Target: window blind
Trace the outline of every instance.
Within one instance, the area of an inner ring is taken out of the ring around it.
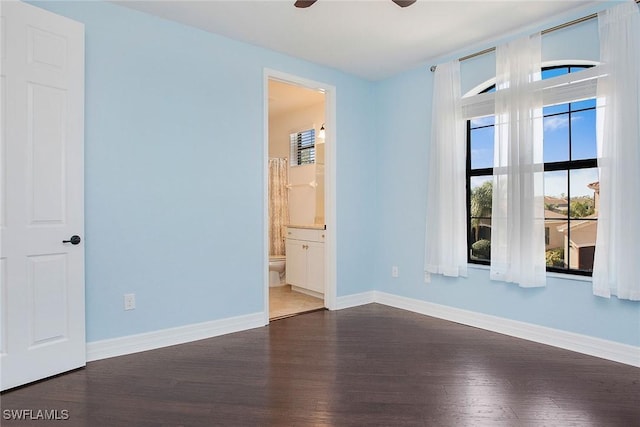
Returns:
[[[299,132],[290,134],[290,144],[291,148],[290,155],[290,162],[292,166],[296,166],[315,163],[315,129],[311,129]]]

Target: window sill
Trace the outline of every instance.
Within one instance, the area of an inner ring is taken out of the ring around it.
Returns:
[[[576,281],[592,283],[592,277],[590,276],[585,276],[570,274],[561,273],[553,272],[547,272],[547,277],[556,278],[566,280],[572,280]]]
[[[547,278],[554,278],[566,280],[570,280],[584,282],[592,283],[592,277],[588,276],[584,276],[569,274],[553,272],[547,272]],[[469,269],[483,270],[487,271],[490,270],[490,266],[481,264],[469,263],[468,266]]]

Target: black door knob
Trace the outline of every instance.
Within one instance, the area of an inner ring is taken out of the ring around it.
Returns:
[[[62,243],[70,243],[74,245],[80,244],[81,240],[80,236],[76,235],[74,235],[69,239],[71,240],[63,240]]]

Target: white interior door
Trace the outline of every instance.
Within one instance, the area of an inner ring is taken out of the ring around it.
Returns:
[[[84,75],[84,25],[27,4],[14,1],[2,1],[0,29],[1,67],[1,89],[0,205],[0,385],[3,390],[83,366],[86,362],[84,291],[84,242],[62,243],[74,235],[83,236],[84,220],[83,199]]]

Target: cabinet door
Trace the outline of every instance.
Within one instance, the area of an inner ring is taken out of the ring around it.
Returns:
[[[307,252],[307,288],[320,293],[324,293],[324,244],[316,242],[306,242],[308,247]]]
[[[286,283],[295,286],[306,287],[307,252],[306,247],[307,242],[290,239],[286,239]]]

